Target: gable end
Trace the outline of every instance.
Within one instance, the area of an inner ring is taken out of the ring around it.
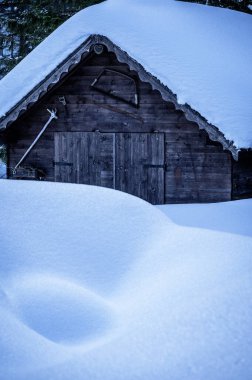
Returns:
[[[207,120],[196,111],[191,108],[188,104],[179,104],[177,100],[177,96],[166,86],[159,82],[161,81],[146,71],[142,65],[128,55],[128,54],[106,37],[101,35],[92,35],[86,39],[84,43],[69,56],[58,66],[41,82],[5,115],[0,121],[0,129],[5,129],[19,117],[23,113],[35,103],[61,80],[66,75],[79,64],[79,62],[86,58],[95,45],[100,44],[105,45],[109,52],[114,52],[120,62],[128,65],[130,69],[137,72],[141,80],[150,84],[153,90],[159,91],[163,99],[167,101],[172,102],[177,110],[181,110],[185,115],[187,119],[196,123],[199,127],[201,129],[205,130],[211,140],[219,142],[222,146],[224,150],[230,151],[234,159],[238,161],[238,150],[234,145],[232,141],[227,140],[222,132],[215,126],[207,122]]]

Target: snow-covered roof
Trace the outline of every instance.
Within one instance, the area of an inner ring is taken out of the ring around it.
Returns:
[[[233,140],[237,148],[252,148],[252,78],[250,74],[252,65],[252,19],[251,15],[229,10],[188,3],[176,2],[172,0],[108,0],[100,4],[85,9],[68,20],[47,38],[5,77],[0,82],[0,117],[8,114],[19,102],[51,73],[90,36],[97,34],[105,36],[143,66],[145,70],[157,78],[175,94],[180,105],[186,103],[223,132],[227,140]]]

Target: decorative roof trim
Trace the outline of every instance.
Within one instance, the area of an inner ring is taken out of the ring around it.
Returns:
[[[126,63],[130,69],[137,72],[141,80],[149,83],[153,90],[159,91],[163,99],[173,103],[176,109],[183,111],[187,119],[197,123],[200,129],[205,130],[211,140],[219,142],[223,147],[224,150],[230,151],[234,159],[238,161],[238,156],[239,150],[234,146],[233,141],[227,140],[223,133],[215,126],[207,122],[205,118],[187,104],[179,104],[177,100],[177,96],[166,86],[160,82],[160,80],[144,69],[144,67],[131,57],[128,54],[106,37],[101,35],[91,35],[72,53],[32,90],[3,117],[0,120],[0,130],[6,128],[12,123],[33,104],[37,101],[55,85],[59,82],[62,77],[68,73],[82,60],[88,55],[91,49],[94,44],[102,44],[106,46],[109,51],[114,52],[121,63]]]
[[[61,78],[67,74],[82,60],[88,55],[91,47],[94,43],[94,36],[90,36],[83,44],[72,53],[60,64],[47,76],[26,95],[0,119],[0,130],[6,128],[17,119],[23,113],[35,103],[53,87],[59,82]]]

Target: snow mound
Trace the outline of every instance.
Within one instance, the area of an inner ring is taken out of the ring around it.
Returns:
[[[243,222],[250,219],[251,200],[212,205],[169,205],[160,207],[167,216],[157,208],[135,197],[113,190],[89,186],[40,182],[2,180],[0,187],[1,210],[0,231],[0,369],[0,380],[84,380],[128,380],[132,379],[151,380],[161,379],[184,380],[250,380],[252,376],[252,337],[251,333],[252,317],[252,232]],[[205,215],[211,218],[212,206],[218,216],[218,222],[209,220],[201,229],[200,224]],[[229,218],[228,231],[223,232],[220,227],[225,223],[227,214]]]
[[[202,228],[210,230],[221,231],[233,234],[238,234],[252,237],[252,204],[251,200],[242,200],[240,201],[208,204],[202,204],[164,205],[156,206],[162,211],[175,223],[179,225],[190,227]]]
[[[8,287],[7,291],[12,309],[17,317],[30,328],[51,341],[64,344],[79,344],[91,338],[100,337],[109,327],[113,318],[113,312],[105,300],[87,289],[66,280],[50,276],[43,276],[34,273],[23,278],[16,278],[11,290]]]
[[[78,186],[70,184],[43,183],[3,180],[0,187],[2,204],[1,211],[3,216],[0,222],[0,230],[5,231],[1,244],[1,262],[5,268],[4,277],[10,273],[37,272],[38,265],[41,273],[57,271],[60,277],[67,276],[83,283],[89,288],[101,293],[112,292],[121,278],[130,268],[136,259],[145,254],[145,248],[155,243],[156,236],[161,233],[159,226],[162,220],[166,220],[165,216],[147,203],[123,193],[107,189],[87,186]],[[6,219],[10,228],[6,228]]]

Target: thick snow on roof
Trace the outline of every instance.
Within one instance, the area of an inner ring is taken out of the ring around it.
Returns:
[[[2,180],[0,188],[1,209],[0,228],[0,348],[0,380],[87,380],[168,380],[247,380],[252,378],[252,344],[251,339],[252,311],[252,226],[251,222],[252,200],[203,205],[161,205],[167,216],[155,207],[135,197],[109,189],[79,185],[39,182]]]
[[[91,34],[105,35],[140,63],[178,96],[179,104],[187,103],[223,132],[228,140],[234,140],[236,147],[252,147],[252,78],[251,74],[252,60],[252,16],[229,10],[188,3],[177,2],[170,0],[108,0],[103,3],[88,8],[80,12],[67,21],[46,39],[0,82],[0,115],[4,115],[36,85],[60,63]]]

